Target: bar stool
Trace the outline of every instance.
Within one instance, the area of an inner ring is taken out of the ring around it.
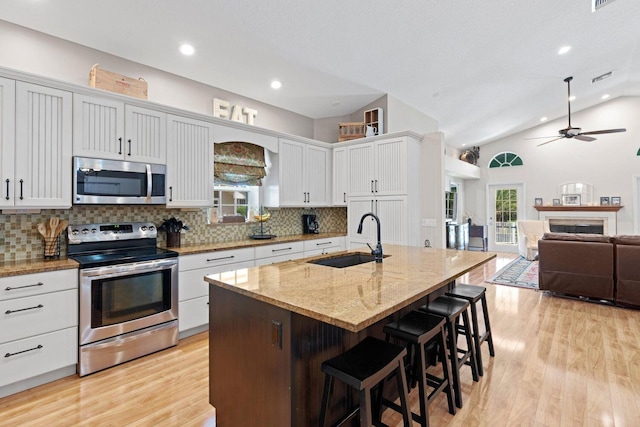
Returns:
[[[420,307],[420,310],[432,314],[444,317],[446,321],[447,337],[452,373],[455,401],[457,408],[462,408],[462,398],[460,376],[460,368],[466,364],[470,365],[472,372],[473,381],[479,381],[475,351],[471,337],[472,333],[468,314],[467,310],[470,305],[468,301],[448,296],[441,296],[428,303],[428,305]],[[458,331],[466,337],[467,349],[460,349],[457,345]],[[462,318],[462,325],[458,327],[460,318]]]
[[[397,321],[388,324],[383,328],[387,341],[392,337],[407,343],[409,347],[409,355],[413,355],[413,362],[410,366],[412,382],[417,381],[419,390],[420,414],[411,413],[412,418],[423,427],[429,427],[428,406],[440,392],[446,392],[449,408],[449,412],[455,416],[456,410],[454,403],[451,368],[446,355],[446,347],[445,318],[417,311],[412,311]],[[437,345],[444,378],[437,377],[427,372],[426,347],[433,343]],[[392,407],[397,406],[392,402],[384,402],[386,406]],[[427,390],[427,386],[434,388],[429,394]]]
[[[359,391],[359,407],[342,418],[338,424],[343,423],[360,411],[360,427],[369,427],[373,425],[373,415],[371,395],[372,388],[383,381],[386,377],[395,372],[401,403],[401,410],[405,426],[411,426],[409,412],[407,386],[403,359],[407,352],[405,348],[371,337],[366,337],[364,340],[342,354],[322,363],[321,369],[325,374],[325,378],[322,405],[319,426],[324,427],[334,378],[338,379],[355,389]],[[376,425],[381,425],[378,419]]]
[[[491,358],[495,356],[494,348],[486,299],[486,288],[481,286],[474,286],[466,284],[457,284],[451,291],[446,293],[446,295],[467,300],[470,304],[471,312],[471,320],[473,328],[473,336],[476,352],[478,371],[479,375],[483,376],[483,368],[481,344],[486,341],[488,345]],[[480,335],[476,303],[481,300],[485,327],[485,333]]]

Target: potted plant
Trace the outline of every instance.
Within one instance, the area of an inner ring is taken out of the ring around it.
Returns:
[[[160,231],[165,231],[167,234],[167,247],[180,247],[180,236],[181,230],[189,230],[189,227],[179,220],[172,216],[171,218],[164,220],[160,227],[157,229]]]

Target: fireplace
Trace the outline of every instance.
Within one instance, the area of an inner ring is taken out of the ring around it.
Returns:
[[[550,232],[578,233],[601,234],[605,234],[605,220],[601,219],[563,218],[548,218]]]
[[[538,212],[538,218],[549,222],[549,231],[573,233],[586,233],[610,235],[615,235],[617,232],[617,211],[623,206],[536,206],[535,208]]]

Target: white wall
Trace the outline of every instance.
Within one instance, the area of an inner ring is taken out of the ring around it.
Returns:
[[[572,125],[585,131],[626,127],[627,133],[599,135],[597,141],[585,142],[573,139],[562,139],[537,148],[536,146],[547,139],[526,140],[525,138],[556,135],[558,130],[567,127],[567,118],[562,118],[495,142],[482,146],[482,155],[478,163],[482,172],[481,180],[466,180],[465,185],[465,210],[475,212],[474,223],[486,224],[486,185],[520,181],[525,183],[526,219],[537,219],[537,212],[533,207],[535,197],[542,197],[544,205],[551,205],[554,198],[559,198],[558,185],[569,182],[585,182],[594,185],[594,201],[599,201],[599,196],[620,196],[624,207],[618,213],[618,234],[634,234],[633,175],[640,175],[640,158],[637,154],[640,144],[640,97],[621,97],[582,111],[572,114]],[[523,159],[524,166],[488,169],[488,164],[495,155],[504,151],[512,151]]]
[[[388,94],[387,99],[387,108],[385,120],[385,133],[390,133],[410,130],[422,134],[426,134],[438,131],[438,121],[394,97]]]
[[[83,86],[88,86],[90,68],[98,62],[101,68],[131,77],[143,77],[148,83],[148,100],[158,103],[202,114],[212,114],[213,97],[227,100],[233,105],[240,105],[258,110],[255,125],[263,128],[313,139],[314,125],[311,118],[214,87],[206,85],[93,49],[0,20],[0,66],[27,72]]]

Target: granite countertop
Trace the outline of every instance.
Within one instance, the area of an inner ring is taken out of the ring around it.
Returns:
[[[252,268],[248,269],[247,275],[237,276],[243,281],[231,279],[222,282],[219,275],[205,276],[205,280],[212,284],[305,316],[334,325],[353,332],[358,332],[404,307],[417,301],[451,281],[495,257],[494,253],[389,245],[383,245],[385,255],[390,255],[381,263],[371,262],[345,268],[334,268],[308,263],[311,259],[332,258],[338,254],[331,254]],[[351,249],[340,254],[359,252]]]
[[[194,254],[252,247],[297,241],[313,240],[325,238],[340,237],[346,236],[346,233],[321,233],[317,234],[305,234],[277,237],[271,239],[259,240],[249,239],[238,241],[192,245],[184,245],[180,247],[168,247],[165,248],[177,252],[182,255]]]
[[[0,262],[0,277],[6,277],[27,274],[45,272],[68,269],[76,269],[80,266],[77,262],[69,258],[61,257],[61,258],[48,260],[42,259]]]
[[[249,239],[240,241],[191,245],[168,249],[177,252],[181,255],[195,254],[218,251],[251,247],[295,241],[301,241],[346,236],[346,233],[321,233],[317,234],[306,234],[287,236],[266,240],[253,240]],[[4,277],[27,274],[68,269],[74,269],[79,267],[78,262],[66,257],[48,260],[42,259],[11,261],[0,262],[0,277]]]

